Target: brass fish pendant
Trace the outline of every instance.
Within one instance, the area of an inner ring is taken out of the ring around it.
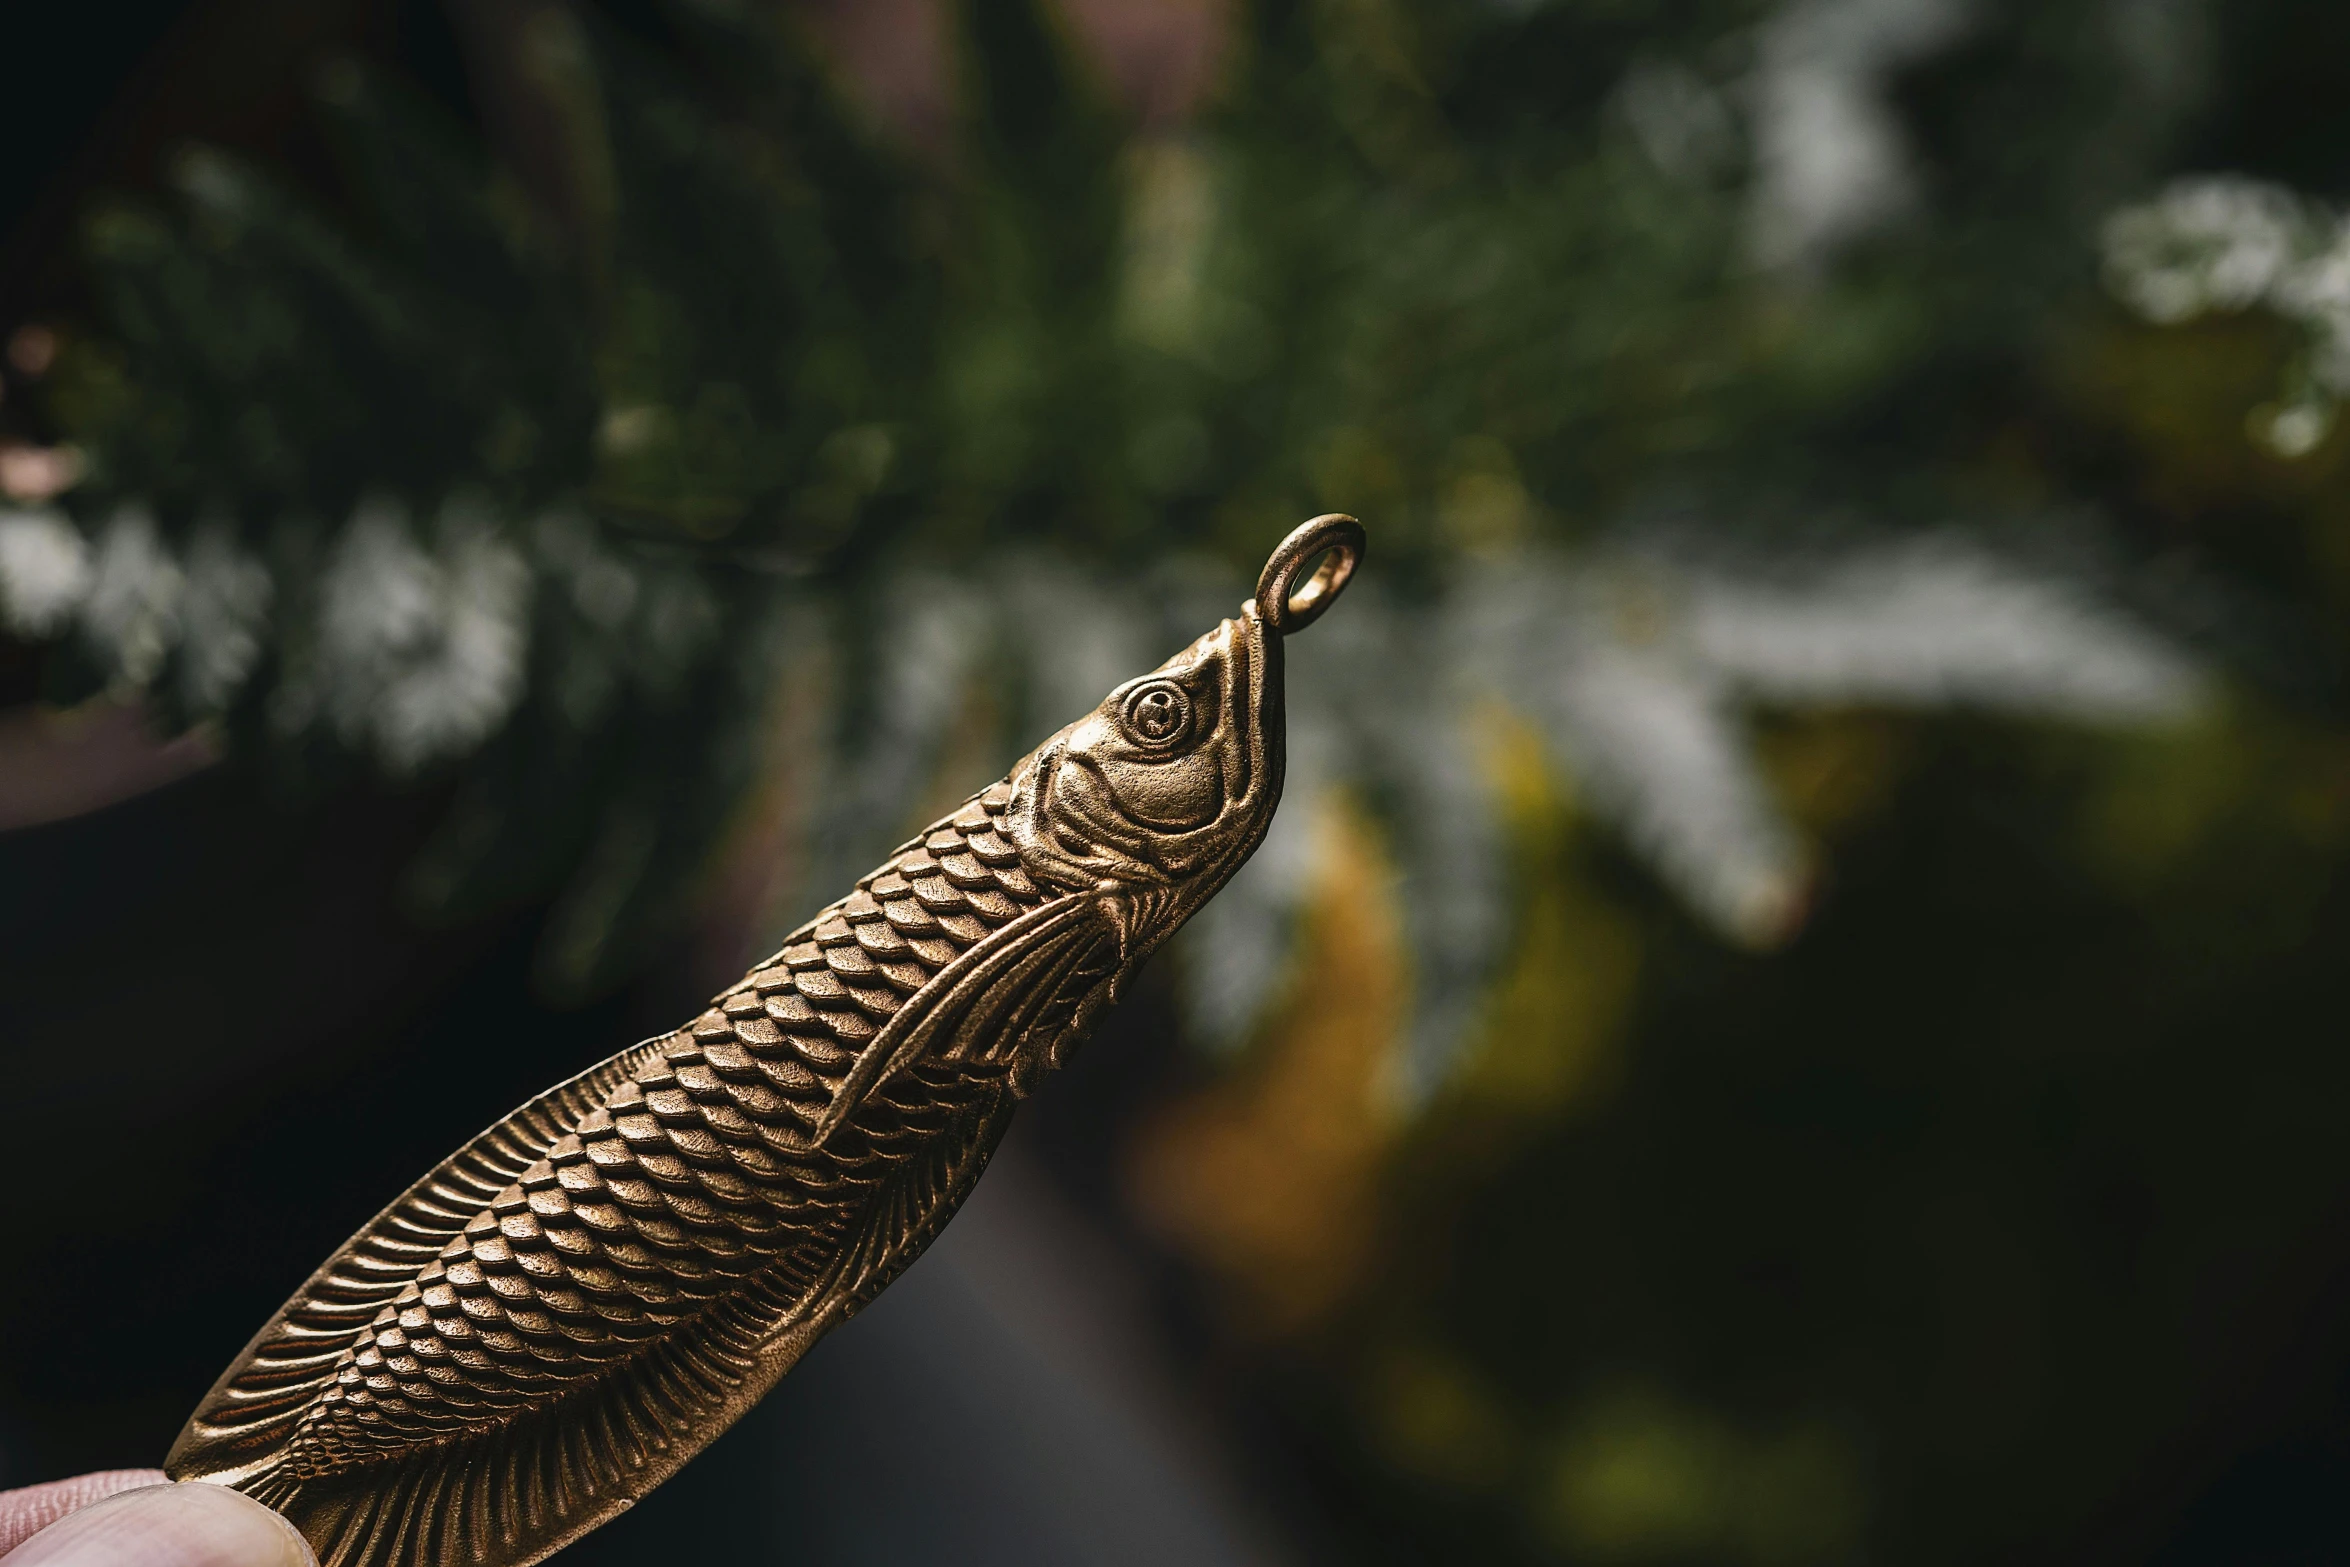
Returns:
[[[170,1451],[168,1474],[242,1489],[292,1519],[327,1567],[517,1567],[538,1561],[633,1504],[746,1412],[826,1332],[876,1297],[939,1232],[977,1180],[1020,1099],[1082,1039],[1139,964],[1220,888],[1261,842],[1281,793],[1285,750],[1282,641],[1328,608],[1363,558],[1364,529],[1333,514],[1305,523],[1278,547],[1241,613],[1044,742],[1006,776],[904,846],[686,1026],[627,1050],[521,1107],[447,1160],[358,1233],[271,1319],[206,1396]]]

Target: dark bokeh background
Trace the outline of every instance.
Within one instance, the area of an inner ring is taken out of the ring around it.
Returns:
[[[2122,557],[2190,572],[2209,614],[2176,616],[2228,693],[2181,734],[2112,737],[2043,724],[1860,710],[1768,720],[1755,743],[1827,867],[1800,934],[1767,952],[1721,941],[1563,791],[1536,792],[1515,839],[1517,938],[1496,1003],[1529,1039],[1569,1014],[1551,1067],[1476,1056],[1456,1091],[1407,1124],[1350,1120],[1303,1154],[1271,1135],[1290,1093],[1363,1094],[1356,1055],[1315,1054],[1310,1003],[1290,1004],[1235,1067],[1183,1043],[1170,979],[1155,973],[1033,1108],[991,1184],[932,1256],[679,1479],[563,1560],[1118,1561],[2331,1562],[2350,1557],[2350,1068],[2337,1017],[2350,935],[2350,748],[2337,657],[2350,590],[2350,472],[2340,434],[2295,464],[2255,450],[2242,421],[2292,359],[2283,331],[2255,315],[2156,330],[2094,294],[2094,218],[2020,201],[2098,7],[1983,8],[1990,19],[1896,73],[1893,97],[1949,228],[1861,252],[1854,291],[1917,289],[1852,330],[1923,342],[1937,313],[2039,314],[2011,340],[1937,348],[1884,392],[1792,415],[1751,365],[1704,417],[1747,430],[1810,419],[1770,477],[1786,490],[1819,464],[1888,469],[1883,501],[1932,453],[1982,511],[2025,498],[2103,517]],[[669,1026],[730,973],[740,914],[711,889],[585,985],[547,980],[558,888],[531,883],[453,911],[421,908],[409,880],[464,784],[353,773],[294,783],[232,759],[105,809],[0,834],[0,1040],[11,1178],[0,1184],[0,1484],[156,1460],[211,1377],[296,1281],[388,1195],[499,1111],[616,1046]],[[322,137],[308,88],[323,59],[351,50],[527,163],[529,140],[479,105],[460,38],[434,4],[210,2],[45,9],[10,20],[0,138],[0,331],[36,319],[104,338],[107,307],[75,236],[100,192],[156,192],[189,140],[235,147],[334,213],[363,209]],[[2155,132],[2092,123],[2064,146],[2135,165],[2117,201],[2178,170],[2240,170],[2324,198],[2350,195],[2350,19],[2337,6],[2265,2],[2211,8],[2184,54],[2201,94]],[[1634,63],[1724,24],[1715,7],[1559,2],[1527,20],[1521,74],[1551,66],[1563,124]],[[1183,115],[1148,95],[1221,9],[1083,7],[1111,78],[1142,82],[1134,125]],[[942,130],[882,22],[839,7],[809,23],[917,148]],[[1337,880],[1308,925],[1308,972],[1345,985],[1391,964]],[[1221,1157],[1298,1215],[1236,1239],[1182,1203]],[[1426,96],[1463,122],[1528,103],[1508,58],[1479,56]],[[66,654],[0,640],[0,707],[54,694]],[[1551,486],[1571,516],[1632,490],[1614,450]],[[598,25],[655,57],[680,46],[665,8],[611,4]],[[1634,340],[1623,401],[1664,400],[1639,371],[1708,329]],[[1170,534],[1244,537],[1228,513],[1178,497]],[[12,432],[49,440],[64,428],[10,385]],[[2074,293],[2024,272],[2078,251]],[[1396,552],[1422,565],[1447,547],[1430,523]],[[1308,8],[1267,7],[1265,37],[1305,30]],[[1406,432],[1459,410],[1387,410]],[[1236,423],[1287,419],[1266,393]]]

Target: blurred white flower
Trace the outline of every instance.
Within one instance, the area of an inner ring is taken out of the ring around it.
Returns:
[[[2122,300],[2151,322],[2184,322],[2210,310],[2243,310],[2266,300],[2308,241],[2310,219],[2292,193],[2256,181],[2220,176],[2216,179],[2183,179],[2143,207],[2126,207],[2106,220],[2106,277]]]
[[[2102,232],[2107,279],[2116,294],[2149,320],[2164,324],[2180,323],[2212,310],[2239,310],[2267,301],[2309,244],[2312,217],[2289,191],[2250,179],[2222,176],[2177,181],[2152,203],[2120,210],[2108,218]]]
[[[91,577],[89,549],[81,534],[63,514],[52,510],[0,510],[0,625],[24,638],[43,638],[61,631],[88,593]]]
[[[2247,419],[2255,437],[2277,454],[2290,459],[2305,456],[2321,445],[2334,426],[2336,409],[2331,399],[2304,399],[2282,406],[2269,405],[2254,411]]]
[[[2278,280],[2271,293],[2280,312],[2304,325],[2312,333],[2312,377],[2335,396],[2350,395],[2350,218],[2337,218],[2312,252]]]
[[[180,681],[185,702],[194,711],[219,711],[228,707],[260,661],[264,628],[273,594],[273,582],[265,565],[236,546],[226,526],[215,522],[199,530],[186,557]]]
[[[127,505],[118,510],[98,538],[90,591],[81,611],[85,634],[112,670],[116,681],[130,688],[142,688],[153,679],[179,638],[185,576],[158,534],[153,515],[142,506]]]
[[[261,631],[273,589],[268,572],[260,562],[237,549],[225,528],[215,523],[200,530],[184,564],[176,559],[147,509],[127,504],[105,525],[94,552],[66,517],[53,511],[0,513],[0,622],[21,636],[44,637],[61,633],[78,613],[83,633],[118,687],[128,691],[150,687],[176,649],[183,698],[192,711],[217,711],[227,706],[261,657]]]
[[[1784,576],[1734,575],[1697,557],[1680,580],[1678,622],[1695,657],[1737,696],[1793,707],[1863,703],[1899,707],[1967,706],[2095,723],[2176,719],[2196,707],[2208,691],[2201,668],[2164,641],[2056,579],[2027,571],[1956,535],[1941,534],[1815,560]]]
[[[437,550],[427,551],[414,538],[404,506],[378,496],[362,503],[347,527],[320,585],[316,681],[325,712],[348,743],[369,745],[393,768],[405,771],[474,749],[500,727],[522,694],[527,636],[528,567],[476,508],[456,501],[443,509]]]
[[[2308,349],[2276,402],[2254,411],[2249,420],[2254,435],[2279,455],[2298,458],[2314,450],[2331,433],[2337,401],[2350,394],[2350,221],[2275,185],[2224,174],[2179,180],[2152,202],[2119,210],[2107,219],[2103,232],[2105,276],[2112,291],[2140,315],[2157,324],[2178,325],[2209,313],[2265,308],[2302,329]]]
[[[1628,842],[1724,933],[1747,943],[1767,943],[1786,933],[1803,890],[1807,870],[1799,847],[1776,813],[1749,756],[1731,690],[1689,645],[1648,572],[1631,577],[1616,562],[1596,562],[1580,573],[1543,560],[1519,560],[1465,582],[1456,607],[1476,676],[1546,737],[1554,765],[1575,780],[1592,811],[1616,823]]]
[[[1756,39],[1757,63],[1746,90],[1756,166],[1749,216],[1749,247],[1756,261],[1767,268],[1806,268],[1903,209],[1915,196],[1904,134],[1886,94],[1891,75],[1957,38],[1973,9],[1965,0],[1793,0],[1762,25]]]

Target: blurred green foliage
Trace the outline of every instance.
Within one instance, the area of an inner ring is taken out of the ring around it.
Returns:
[[[1692,924],[1505,737],[1519,919],[1476,1052],[1419,1121],[1334,1113],[1336,1152],[1249,1154],[1367,1232],[1345,1258],[1178,1234],[1232,1299],[1287,1267],[1325,1269],[1283,1338],[1224,1331],[1327,1496],[1352,1560],[2134,1560],[2195,1535],[2178,1510],[2301,1429],[2343,1430],[2338,1395],[2290,1392],[2344,1374],[2339,956],[2349,935],[2350,749],[2337,674],[2350,591],[2350,434],[2287,461],[2245,436],[2294,345],[2257,312],[2167,330],[2135,322],[2099,291],[2095,234],[2106,213],[2197,161],[2341,184],[2341,83],[2308,87],[2312,7],[2063,0],[1954,7],[1947,36],[1838,78],[1892,118],[1911,193],[1852,234],[1767,261],[1753,240],[1777,178],[1759,102],[1791,19],[1901,10],[1720,0],[1556,0],[1548,5],[1272,0],[1234,10],[1219,91],[1183,125],[1136,127],[1051,13],[1003,0],[958,9],[953,144],[911,151],[846,109],[795,23],[766,6],[680,1],[655,33],[555,11],[547,77],[510,86],[556,127],[553,173],[498,160],[384,73],[338,66],[320,98],[349,179],[333,206],[215,151],[190,155],[172,201],[112,205],[89,228],[104,310],[60,366],[48,412],[95,460],[82,515],[136,498],[175,540],[222,516],[283,585],[278,627],[297,628],[347,516],[381,490],[426,515],[473,495],[530,560],[533,638],[519,706],[479,751],[441,764],[453,802],[418,881],[448,910],[564,894],[549,972],[577,989],[678,918],[762,759],[776,669],[811,631],[783,608],[786,585],[856,605],[887,563],[1043,545],[1116,563],[1191,548],[1246,562],[1303,514],[1340,507],[1374,520],[1381,570],[1405,594],[1463,554],[1588,536],[1663,501],[1741,537],[1831,518],[1865,534],[1974,519],[2042,540],[2045,518],[2094,514],[2159,615],[2237,671],[2235,694],[2187,731],[2125,739],[1854,712],[1784,722],[1762,747],[1801,825],[1837,850],[1810,929],[1784,954],[1733,954]],[[289,628],[224,718],[246,753],[318,782],[355,770],[347,743],[273,723],[271,702],[303,651]],[[1302,1056],[1277,1025],[1237,1074],[1271,1102],[1371,1092],[1369,1050]],[[692,611],[598,610],[590,566],[608,557]],[[102,685],[108,670],[67,648],[50,670],[60,696]]]
[[[669,920],[753,768],[781,629],[780,582],[856,583],[879,562],[1045,544],[1122,562],[1198,546],[1244,559],[1299,515],[1339,507],[1375,516],[1396,583],[1427,583],[1454,553],[1591,533],[1662,494],[1690,497],[1724,530],[1837,514],[1874,526],[2078,503],[2090,488],[2017,412],[2045,390],[2050,335],[2099,317],[2088,234],[2139,183],[2182,110],[2193,37],[2086,2],[1975,17],[1941,55],[1872,57],[1867,7],[1826,25],[1827,90],[1903,98],[1911,124],[1882,150],[1921,163],[1928,192],[1859,235],[1765,266],[1753,254],[1785,158],[1742,104],[1803,29],[1749,3],[1458,9],[1366,0],[1262,4],[1230,19],[1221,89],[1187,124],[1137,134],[1053,17],[1014,0],[983,0],[954,27],[959,113],[952,148],[914,155],[846,111],[791,15],[761,5],[676,4],[652,38],[559,6],[534,7],[506,55],[477,60],[477,91],[527,127],[496,160],[396,80],[349,61],[321,75],[320,113],[348,173],[336,212],[219,151],[188,154],[171,204],[116,204],[89,228],[105,328],[74,343],[50,396],[58,426],[97,460],[74,505],[95,520],[122,498],[156,509],[168,541],[224,520],[278,582],[270,658],[226,714],[246,751],[335,775],[345,748],[276,694],[298,684],[345,518],[387,490],[427,520],[458,496],[531,557],[530,662],[516,713],[463,768],[466,800],[421,886],[453,908],[498,906],[596,864],[549,981],[576,989]],[[612,552],[688,578],[667,593],[696,612],[598,618],[579,563]],[[549,509],[581,513],[593,537],[557,548],[531,530]],[[603,657],[631,674],[589,702],[570,670]],[[69,696],[120,672],[59,657],[53,689]]]

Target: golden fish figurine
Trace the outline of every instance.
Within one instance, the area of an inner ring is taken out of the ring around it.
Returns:
[[[324,1567],[523,1567],[630,1507],[741,1416],[824,1334],[878,1295],[936,1237],[978,1178],[1022,1097],[1083,1038],[1138,965],[1223,886],[1263,839],[1281,792],[1285,750],[1282,638],[1317,619],[1350,580],[1366,547],[1360,523],[1333,513],[1293,531],[1268,561],[1252,603],[1149,675],[1129,682],[871,872],[687,1026],[629,1049],[532,1101],[473,1140],[362,1229],[270,1320],[202,1401],[166,1459],[172,1478],[229,1484],[278,1509],[308,1538]]]

